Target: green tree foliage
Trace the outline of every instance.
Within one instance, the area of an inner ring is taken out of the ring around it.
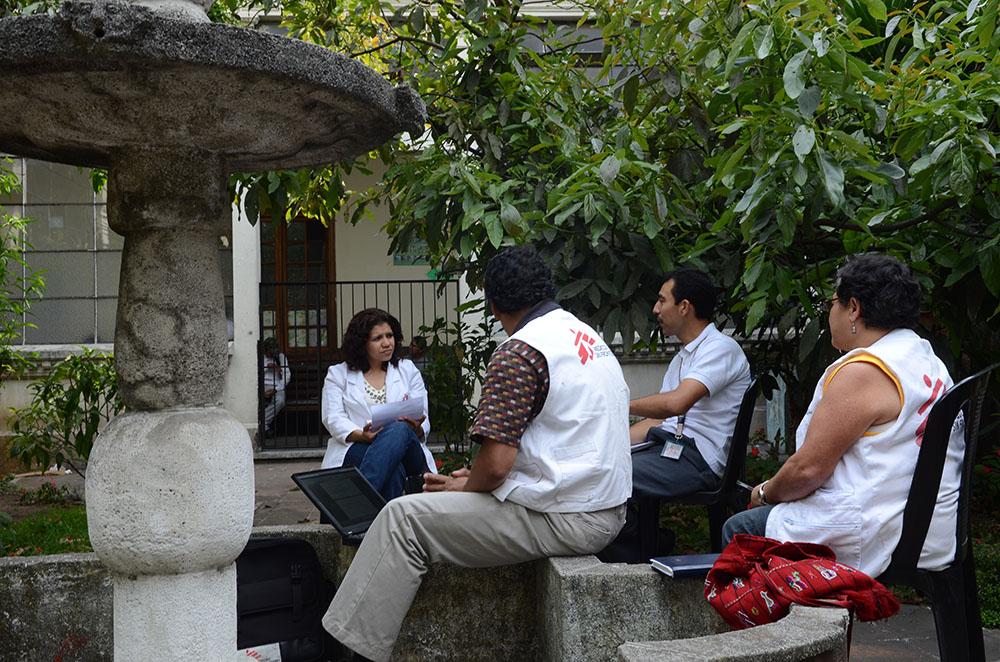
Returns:
[[[520,2],[439,1],[404,4],[380,27],[381,41],[362,50],[367,58],[377,53],[388,77],[413,85],[429,107],[428,135],[379,150],[390,166],[380,185],[357,198],[349,215],[356,220],[370,200],[388,204],[394,249],[418,237],[426,241],[436,265],[465,274],[476,285],[485,260],[504,244],[536,242],[553,265],[563,303],[601,327],[606,336],[648,339],[654,333],[647,308],[663,271],[681,262],[698,264],[714,274],[727,293],[728,309],[741,331],[763,336],[760,362],[786,377],[800,397],[830,357],[825,321],[815,305],[829,293],[834,270],[847,254],[868,250],[889,251],[914,267],[928,294],[924,326],[960,374],[959,360],[982,366],[997,354],[1000,301],[1000,186],[996,153],[1000,146],[1000,34],[996,29],[999,0],[887,4],[882,0],[761,2],[626,0],[576,2],[582,19],[574,25],[530,17]],[[375,0],[357,0],[360,10],[339,15],[343,22],[372,14]],[[321,28],[329,45],[329,30],[358,30],[338,24]],[[322,3],[310,2],[308,15],[319,16]],[[598,54],[585,54],[587,43],[602,45]]]

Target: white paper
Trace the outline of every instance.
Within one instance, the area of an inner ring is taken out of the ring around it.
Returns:
[[[416,420],[424,415],[424,398],[418,397],[371,407],[372,421],[372,429],[376,430],[396,420],[401,417],[405,417]]]

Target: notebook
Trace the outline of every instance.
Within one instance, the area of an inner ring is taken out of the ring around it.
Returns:
[[[290,476],[302,491],[330,521],[348,544],[360,544],[364,535],[385,503],[384,499],[355,467],[341,467],[296,473]]]
[[[650,564],[656,570],[673,578],[694,577],[702,577],[706,575],[719,557],[718,552],[708,554],[699,554],[655,557],[650,560]]]

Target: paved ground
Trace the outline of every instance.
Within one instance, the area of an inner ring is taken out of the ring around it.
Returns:
[[[891,619],[875,623],[855,623],[851,655],[852,660],[864,662],[927,661],[938,659],[934,624],[930,608],[905,604],[901,613]],[[297,459],[289,461],[258,461],[255,466],[255,487],[256,497],[254,525],[262,525],[318,522],[318,512],[290,479],[292,473],[318,468],[320,458]],[[986,659],[991,662],[1000,662],[1000,630],[988,630],[983,633],[986,645]],[[53,477],[39,478],[20,478],[18,483],[30,488]],[[56,477],[58,484],[80,485],[74,477]]]

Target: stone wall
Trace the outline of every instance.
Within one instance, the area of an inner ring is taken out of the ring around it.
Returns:
[[[701,579],[669,580],[644,565],[603,564],[593,557],[549,559],[494,569],[467,569],[448,566],[432,566],[402,627],[393,660],[453,660],[465,662],[588,661],[619,659],[632,661],[682,659],[684,654],[719,654],[711,659],[845,660],[835,653],[828,657],[816,656],[816,651],[835,651],[846,645],[846,619],[834,615],[846,613],[826,609],[803,625],[791,617],[773,627],[731,633],[704,600]],[[59,659],[63,662],[112,660],[112,592],[110,575],[93,553],[25,558],[0,558],[0,660],[15,662]],[[328,526],[300,525],[255,528],[253,536],[304,538],[314,546],[331,580],[339,581],[354,555]],[[726,657],[738,649],[755,652],[756,657]],[[693,637],[685,644],[670,640]]]

